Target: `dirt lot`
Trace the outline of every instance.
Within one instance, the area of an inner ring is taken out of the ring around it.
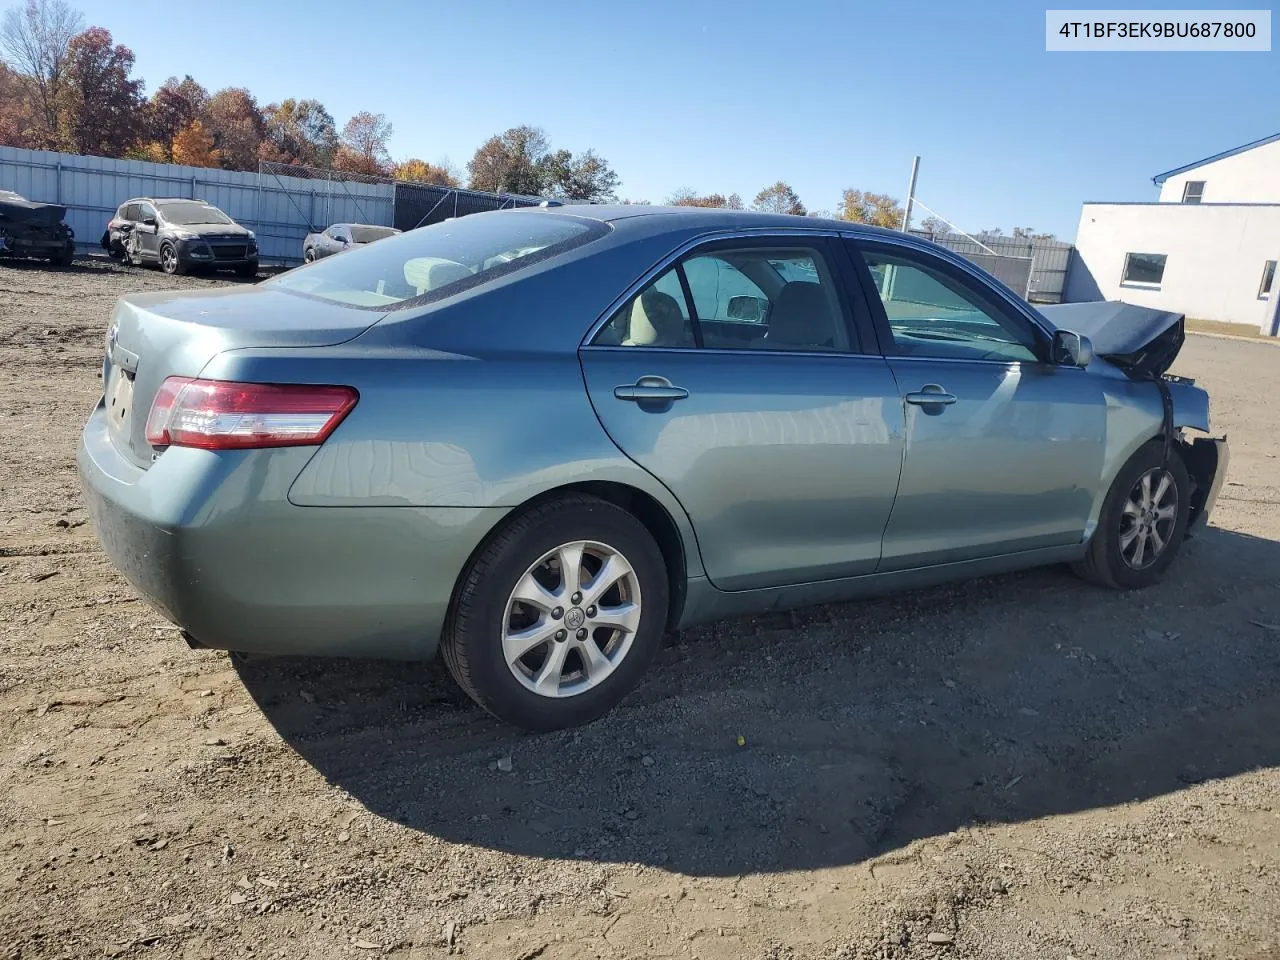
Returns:
[[[224,654],[192,652],[107,564],[79,502],[73,447],[97,391],[102,338],[111,300],[126,292],[176,285],[157,274],[95,265],[60,274],[35,267],[0,267],[0,946],[2,957],[280,957],[707,958],[1004,957],[1008,958],[1280,957],[1280,440],[1270,399],[1280,375],[1280,348],[1192,336],[1178,366],[1213,392],[1215,421],[1233,437],[1231,475],[1209,533],[1190,545],[1163,587],[1132,596],[1098,591],[1056,568],[885,600],[726,623],[673,638],[643,688],[610,718],[581,731],[533,737],[501,727],[468,704],[438,666],[282,660],[236,665]]]

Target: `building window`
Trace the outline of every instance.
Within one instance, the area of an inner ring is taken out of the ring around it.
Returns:
[[[1277,261],[1270,260],[1265,262],[1258,295],[1258,299],[1268,299],[1272,289],[1276,271]]]
[[[1167,256],[1162,254],[1142,253],[1127,253],[1122,274],[1122,283],[1149,286],[1157,286],[1162,282]]]
[[[1184,185],[1184,189],[1182,202],[1188,204],[1198,204],[1202,202],[1205,183],[1204,181],[1187,181]]]

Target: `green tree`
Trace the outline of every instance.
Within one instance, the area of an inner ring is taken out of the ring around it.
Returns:
[[[597,155],[593,149],[589,149],[575,156],[567,150],[560,150],[543,158],[539,166],[543,186],[541,191],[557,198],[598,202],[615,200],[620,178],[604,159]]]
[[[546,135],[541,129],[522,124],[492,137],[479,147],[467,167],[470,188],[486,191],[536,195],[543,189],[546,159],[550,151]]]
[[[259,157],[264,160],[326,168],[331,166],[339,145],[339,139],[333,117],[317,99],[297,100],[290,98],[278,104],[271,104],[263,111],[264,135]]]
[[[900,228],[903,220],[904,210],[897,200],[888,195],[872,193],[850,188],[843,191],[841,202],[836,214],[838,219],[890,228]]]
[[[802,216],[806,215],[806,209],[793,188],[783,181],[780,180],[761,190],[756,196],[753,203],[753,209],[762,212]]]

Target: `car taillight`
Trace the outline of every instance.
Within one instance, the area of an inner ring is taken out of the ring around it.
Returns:
[[[214,450],[313,445],[322,443],[355,405],[359,396],[353,388],[341,386],[285,385],[246,383],[171,377],[164,381],[154,400],[146,425],[146,439],[154,446],[183,446]]]

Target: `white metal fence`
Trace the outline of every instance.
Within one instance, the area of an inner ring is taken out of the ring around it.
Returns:
[[[1060,240],[1027,240],[1010,237],[985,238],[981,244],[960,234],[932,235],[925,230],[913,229],[912,233],[929,238],[973,261],[999,278],[1019,293],[1023,293],[1032,302],[1055,303],[1062,301],[1073,245]]]
[[[394,184],[345,182],[339,186],[321,181],[262,176],[255,172],[244,172],[0,147],[0,189],[15,191],[32,201],[55,203],[67,207],[67,222],[73,228],[79,250],[96,250],[108,220],[122,203],[134,197],[175,197],[204,199],[256,233],[264,262],[300,263],[303,239],[313,223],[323,227],[336,222],[355,222],[392,225],[394,217]]]

